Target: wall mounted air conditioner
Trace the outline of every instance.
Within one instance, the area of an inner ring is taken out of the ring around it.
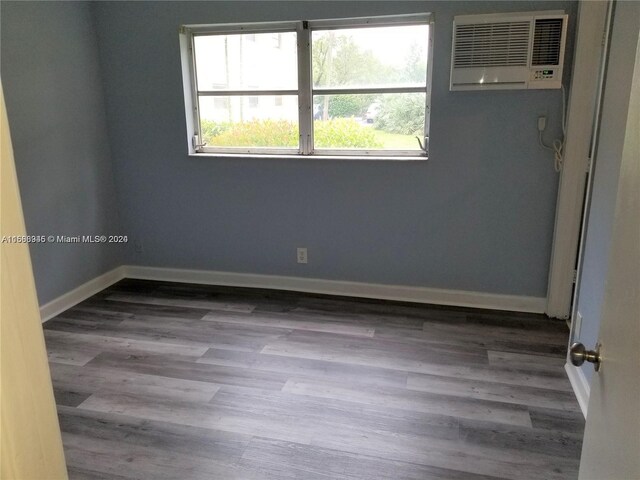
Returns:
[[[561,88],[568,16],[562,12],[537,12],[458,16],[454,16],[450,90],[533,89]]]

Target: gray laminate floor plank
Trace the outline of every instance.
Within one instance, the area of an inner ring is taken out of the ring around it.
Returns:
[[[213,322],[202,319],[191,319],[156,317],[144,315],[138,315],[134,318],[128,319],[122,322],[122,327],[151,326],[158,330],[167,329],[167,331],[173,331],[183,333],[188,337],[190,331],[197,335],[214,338],[218,335],[236,335],[240,337],[259,339],[274,339],[279,338],[291,332],[294,329],[274,324],[253,324],[249,323]],[[227,312],[215,312],[221,315],[233,315],[237,317],[251,317],[251,314],[246,314]]]
[[[194,308],[208,310],[247,313],[251,313],[256,306],[247,303],[214,300],[200,297],[190,298],[179,297],[168,295],[144,295],[136,294],[132,295],[118,294],[113,294],[106,297],[107,301],[145,304],[176,307],[181,307]]]
[[[421,322],[425,319],[437,317],[451,319],[465,319],[472,310],[442,307],[438,306],[413,304],[404,302],[395,302],[391,303],[372,299],[358,299],[338,297],[307,295],[299,298],[297,302],[298,308],[317,311],[336,312],[351,314],[359,314],[377,317],[385,316],[410,318]]]
[[[132,445],[148,446],[160,449],[168,449],[174,452],[221,461],[232,461],[240,458],[253,436],[209,429],[191,425],[187,426],[162,420],[155,420],[107,412],[65,407],[58,407],[58,413],[61,430],[65,433],[84,436],[91,439],[100,439]]]
[[[76,407],[86,400],[93,392],[83,387],[69,387],[56,382],[53,391],[57,407],[63,406]]]
[[[500,322],[495,322],[496,324],[487,325],[475,322],[454,322],[432,321],[424,321],[422,327],[424,337],[443,337],[449,340],[457,338],[463,341],[473,340],[477,335],[481,335],[491,330],[491,337],[483,336],[475,340],[490,341],[496,339],[510,341],[514,340],[523,343],[536,343],[549,342],[553,344],[563,343],[563,336],[559,336],[556,329],[544,329],[524,330],[518,325],[503,324]],[[523,335],[523,331],[527,331],[527,335]]]
[[[258,437],[253,439],[243,454],[243,459],[248,459],[261,464],[283,464],[292,465],[309,472],[316,472],[329,474],[334,478],[362,479],[363,478],[381,480],[504,480],[493,476],[478,475],[470,472],[465,472],[398,461],[386,460],[380,458],[294,443],[272,440]]]
[[[584,433],[585,420],[581,412],[577,411],[569,411],[552,408],[533,407],[529,407],[529,412],[533,427],[539,429],[547,429],[562,433],[563,432],[574,434],[582,437]]]
[[[47,345],[48,355],[51,362],[75,365],[84,365],[101,352],[127,352],[131,354],[153,353],[171,356],[194,357],[199,358],[209,349],[205,346],[176,345],[154,341],[143,340],[119,337],[111,337],[107,335],[98,335],[49,329],[44,332]]]
[[[96,393],[89,398],[77,408],[94,412],[115,413],[157,421],[166,421],[174,424],[200,427],[240,434],[249,435],[349,451],[408,461],[420,460],[422,452],[426,449],[452,449],[451,445],[458,441],[406,433],[392,432],[380,429],[376,430],[357,422],[345,423],[327,416],[320,416],[301,415],[282,408],[271,408],[268,413],[259,409],[241,409],[234,405],[210,404],[199,404],[162,399],[150,402],[151,398],[138,395],[103,393]]]
[[[205,458],[176,452],[166,448],[160,448],[143,445],[135,445],[125,442],[108,440],[63,432],[62,437],[65,448],[65,456],[68,464],[77,468],[96,471],[109,476],[122,476],[126,478],[169,480],[183,479],[194,480],[214,478],[223,478],[230,466]]]
[[[437,363],[422,363],[420,367],[420,373],[411,372],[407,375],[414,375],[418,378],[422,373],[426,376],[439,376],[454,379],[462,379],[496,383],[516,386],[533,387],[567,392],[571,391],[571,386],[562,367],[552,369],[536,370],[531,364],[525,367],[517,368],[507,365],[479,365],[475,364],[457,365],[449,365]]]
[[[439,393],[452,396],[485,400],[490,400],[523,405],[578,411],[579,407],[576,403],[574,394],[566,389],[558,390],[521,385],[511,385],[481,380],[473,380],[432,375],[408,373],[407,388],[413,390],[435,393]]]
[[[106,368],[129,372],[202,382],[206,382],[219,385],[231,385],[280,390],[284,385],[288,377],[284,374],[273,372],[184,361],[171,359],[168,363],[162,355],[130,355],[114,353],[101,353],[86,365],[95,368]]]
[[[44,328],[70,479],[82,479],[367,480],[564,480],[577,478],[584,422],[563,368],[568,337],[566,324],[535,314],[490,311],[258,289],[182,284],[127,279],[115,284],[44,324]]]
[[[556,373],[563,368],[566,361],[565,355],[547,356],[514,352],[496,351],[489,349],[488,352],[489,365],[496,367],[506,368],[516,370],[529,370],[537,372],[551,372]]]
[[[275,391],[229,386],[223,386],[209,403],[217,407],[235,410],[239,415],[244,413],[267,417],[278,416],[292,416],[322,424],[328,421],[341,426],[359,429],[366,432],[367,430],[400,434],[411,436],[455,440],[459,438],[457,417],[395,408],[388,405],[381,406],[361,404],[356,406],[350,401],[340,399],[293,395],[285,391]]]
[[[324,461],[336,460],[330,455],[326,455],[327,450],[338,451],[354,459],[376,458],[382,463],[418,465],[412,469],[420,471],[420,467],[429,467],[422,471],[439,470],[440,476],[445,472],[452,474],[450,478],[466,478],[465,473],[470,478],[483,477],[525,480],[540,479],[567,479],[577,474],[575,461],[533,452],[526,452],[502,447],[496,447],[459,441],[406,437],[398,434],[392,443],[388,443],[388,438],[375,433],[355,443],[344,433],[350,431],[346,429],[338,431],[330,438],[320,436],[313,439],[310,444],[306,444],[306,450],[320,449],[316,454],[324,453]],[[365,460],[351,468],[351,473],[357,478],[375,478]],[[259,459],[260,453],[253,451],[250,444],[243,457],[254,456]],[[338,464],[338,474],[347,474]],[[549,465],[554,465],[555,471],[549,471]],[[402,473],[402,469],[397,469],[396,474]],[[266,443],[274,441],[268,438]],[[275,442],[282,443],[282,439]]]
[[[110,301],[106,299],[109,295],[105,294],[97,298],[92,297],[77,305],[71,310],[94,313],[111,312],[117,312],[130,313],[132,318],[138,315],[149,315],[157,317],[164,317],[188,319],[200,319],[210,310],[191,307],[184,307],[164,305],[144,304],[125,302]]]
[[[292,378],[288,380],[283,390],[292,394],[312,396],[319,398],[342,399],[361,404],[383,406],[394,408],[472,419],[490,419],[496,422],[530,427],[531,423],[527,407],[523,405],[501,402],[466,398],[449,395],[407,390],[401,391],[396,389],[379,387],[370,389],[359,386],[342,385],[336,382],[323,382],[307,379]]]
[[[135,317],[134,313],[127,311],[120,311],[107,309],[88,311],[83,308],[81,304],[63,312],[46,323],[46,327],[53,325],[58,321],[63,320],[74,320],[80,324],[97,324],[101,325],[108,324],[115,325],[126,319]],[[85,302],[90,303],[91,299]]]
[[[130,480],[136,478],[131,476],[127,477],[110,473],[105,473],[90,469],[77,467],[67,462],[67,471],[69,480]]]
[[[198,319],[149,315],[138,313],[135,317],[120,321],[116,324],[102,324],[98,322],[75,321],[67,318],[57,318],[50,326],[48,321],[45,329],[72,333],[91,334],[131,340],[150,341],[160,344],[185,345],[195,347],[212,347],[248,351],[256,351],[262,349],[268,343],[283,337],[291,331],[283,328],[254,326],[228,325],[202,321]]]
[[[448,341],[455,339],[459,341],[470,342],[481,340],[487,346],[495,341],[514,342],[521,344],[531,344],[535,346],[541,344],[564,345],[564,337],[557,334],[557,331],[551,330],[541,330],[527,331],[527,335],[523,335],[523,330],[515,326],[506,326],[492,325],[488,329],[486,325],[471,323],[466,323],[448,324],[440,322],[425,322],[423,326],[423,337],[437,339],[442,338]],[[489,329],[492,336],[485,336]]]
[[[421,373],[425,365],[438,364],[459,365],[488,364],[486,350],[480,348],[449,345],[438,343],[427,346],[394,340],[384,340],[372,338],[349,337],[324,333],[295,331],[285,337],[272,340],[262,349],[261,353],[353,364]]]
[[[111,368],[86,366],[82,367],[52,363],[50,366],[51,376],[55,385],[68,391],[83,392],[91,394],[104,391],[147,395],[159,398],[172,398],[198,402],[208,402],[219,389],[219,385],[209,382],[190,380],[155,374],[145,374]]]
[[[232,315],[214,311],[209,313],[203,317],[203,320],[225,323],[244,325],[269,326],[295,330],[301,330],[367,337],[373,337],[375,328],[355,325],[347,319],[341,318],[319,318],[309,315],[294,315],[290,313],[255,312],[251,315]]]
[[[149,398],[130,395],[94,394],[78,408],[94,411],[112,412],[156,420],[162,419],[170,422],[275,439],[376,457],[391,460],[478,472],[485,475],[500,476],[506,470],[513,469],[517,471],[513,478],[521,479],[566,478],[555,472],[544,472],[543,467],[553,460],[560,473],[566,473],[570,467],[565,460],[529,451],[513,450],[477,444],[462,444],[460,441],[377,430],[332,421],[327,418],[320,420],[284,411],[280,413],[271,412],[267,415],[243,409],[218,405],[205,405],[173,401],[155,401],[151,404]],[[462,449],[466,454],[460,456]]]
[[[578,465],[578,461],[581,452],[582,432],[578,433],[534,428],[526,428],[481,420],[460,419],[459,426],[460,439],[465,443],[481,445],[496,448],[521,449],[532,452],[563,458],[574,459],[576,469]]]
[[[406,371],[379,368],[352,364],[266,354],[261,353],[226,350],[212,348],[199,358],[196,362],[225,366],[229,366],[281,373],[293,376],[304,376],[312,378],[329,379],[338,379],[343,382],[355,384],[375,385],[404,388],[407,381],[407,375]]]

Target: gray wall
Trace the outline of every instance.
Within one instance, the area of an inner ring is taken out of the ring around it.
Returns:
[[[221,270],[423,286],[544,297],[546,289],[557,185],[550,155],[537,145],[536,117],[543,114],[549,117],[548,140],[560,135],[560,91],[448,92],[452,21],[453,14],[554,9],[566,9],[571,15],[567,65],[570,65],[576,2],[396,2],[182,2],[2,3],[2,71],[28,231],[32,234],[105,234],[118,232],[118,204],[124,232],[141,242],[144,250],[136,253],[131,242],[122,258],[117,247],[78,245],[42,245],[31,247],[40,301],[45,302],[123,262],[151,266]],[[431,159],[426,162],[398,162],[188,158],[185,142],[186,134],[177,28],[180,24],[318,18],[421,12],[435,12],[435,49],[431,125]],[[295,247],[309,247],[309,265],[295,264]],[[101,79],[106,98],[106,122],[102,102]]]
[[[31,235],[83,235],[114,234],[120,232],[110,154],[94,23],[88,3],[14,2],[1,1],[0,5],[1,27],[1,70],[27,232]],[[122,263],[122,247],[115,246],[80,244],[33,244],[30,248],[39,301],[43,304]]]
[[[574,332],[574,341],[580,341],[590,349],[596,344],[599,334],[602,306],[609,263],[611,239],[618,186],[622,151],[625,134],[631,87],[640,19],[640,3],[630,2],[617,2],[612,33],[610,55],[603,99],[602,120],[597,151],[594,162],[592,193],[587,220],[581,273],[577,301],[577,311],[583,315],[582,326],[579,332]],[[592,365],[582,365],[583,372],[589,380],[594,372]]]
[[[549,141],[560,133],[561,91],[448,92],[453,14],[566,8],[571,15],[571,40],[576,10],[574,2],[393,2],[98,2],[95,6],[114,165],[126,230],[143,243],[143,253],[136,253],[130,243],[127,262],[149,266],[206,269],[410,285],[545,297],[558,178],[553,169],[551,154],[537,146],[536,116],[544,114],[550,118]],[[393,162],[274,159],[188,158],[178,35],[180,24],[302,19],[434,11],[436,19],[432,106],[431,155],[429,162]],[[296,265],[295,247],[309,248],[309,265]],[[567,47],[571,64],[572,41]]]

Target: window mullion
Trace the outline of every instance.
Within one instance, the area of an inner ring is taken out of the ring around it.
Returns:
[[[425,110],[424,139],[424,150],[426,155],[429,155],[430,132],[431,101],[432,89],[433,55],[434,24],[432,16],[429,21],[428,34],[427,63],[427,76],[426,80],[427,90],[425,98],[426,101]]]
[[[202,138],[200,112],[200,102],[198,92],[197,77],[197,66],[195,54],[194,39],[193,34],[189,33],[188,39],[189,59],[189,66],[192,79],[191,84],[192,100],[193,130],[190,134],[191,136],[190,141],[191,147],[195,151],[199,151],[203,145],[202,142]]]
[[[197,92],[198,96],[268,96],[291,95],[298,95],[298,90],[279,90],[274,90],[203,90]]]
[[[297,30],[298,50],[298,85],[299,121],[300,143],[300,153],[305,154],[311,154],[313,149],[313,130],[312,125],[313,119],[312,96],[311,35],[307,22],[300,22]]]
[[[311,90],[313,95],[333,95],[356,94],[371,94],[404,93],[424,93],[428,90],[426,83],[424,86],[408,87],[360,87],[338,88],[325,88],[323,87]]]

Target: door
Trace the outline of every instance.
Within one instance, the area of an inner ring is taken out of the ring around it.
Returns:
[[[640,2],[617,2],[614,19],[611,52],[612,57],[616,48],[630,56],[629,68],[608,72],[604,101],[606,106],[608,90],[613,95],[629,94],[629,109],[603,109],[601,131],[622,125],[626,133],[621,136],[621,163],[605,295],[600,328],[601,360],[599,371],[592,380],[579,476],[580,480],[640,480],[640,139]]]
[[[1,184],[0,235],[10,240],[0,242],[1,269],[0,334],[0,478],[8,480],[67,480],[67,474],[53,392],[30,259],[28,244],[10,241],[12,236],[21,237],[26,234],[2,89],[0,84],[0,178]]]

